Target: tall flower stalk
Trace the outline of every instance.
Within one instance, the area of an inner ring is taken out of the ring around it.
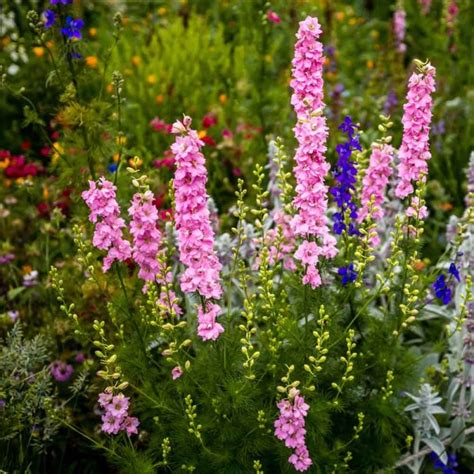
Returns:
[[[211,225],[208,204],[208,196],[206,191],[207,173],[205,166],[205,159],[200,150],[204,144],[199,138],[197,132],[190,128],[192,118],[185,116],[182,122],[178,120],[173,126],[172,132],[176,135],[175,143],[171,147],[177,167],[173,183],[175,196],[175,221],[178,238],[179,258],[185,269],[180,281],[182,290],[186,293],[197,292],[203,299],[203,303],[198,309],[198,335],[204,340],[216,340],[224,330],[223,326],[215,321],[221,309],[212,299],[219,299],[222,295],[220,273],[222,266],[214,249],[214,233]]]
[[[322,32],[320,24],[316,18],[308,17],[299,24],[292,71],[293,77],[290,84],[293,90],[291,101],[297,116],[297,123],[294,130],[298,145],[295,157],[296,165],[294,169],[297,184],[295,197],[293,203],[296,213],[292,221],[295,235],[301,237],[302,241],[294,256],[305,268],[304,284],[308,283],[314,288],[322,284],[317,265],[319,257],[332,258],[337,254],[335,238],[329,234],[328,221],[326,216],[328,193],[328,188],[324,181],[330,167],[325,158],[328,131],[323,111],[325,105],[323,101],[323,44],[317,40]]]

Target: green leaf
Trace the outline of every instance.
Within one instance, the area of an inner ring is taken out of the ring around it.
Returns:
[[[15,298],[26,289],[24,286],[20,286],[20,287],[15,288],[8,291],[7,295],[9,300],[13,300]]]

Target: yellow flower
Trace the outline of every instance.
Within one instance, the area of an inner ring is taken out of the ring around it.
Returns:
[[[86,65],[91,68],[96,68],[98,63],[98,58],[95,56],[87,56],[85,59]]]
[[[64,152],[64,148],[62,146],[59,142],[55,142],[54,144],[53,142],[53,151],[51,157],[51,161],[53,165],[57,164],[61,156]]]
[[[155,97],[155,102],[156,100],[157,105],[161,105],[162,104],[164,100],[164,96],[160,94]]]
[[[353,26],[357,24],[358,23],[358,19],[353,17],[349,19],[349,25]]]
[[[36,57],[41,57],[43,56],[45,52],[43,47],[33,47],[33,51]]]
[[[222,94],[219,96],[219,100],[222,105],[224,105],[226,103],[228,98],[227,98],[226,94]]]
[[[92,27],[92,28],[89,29],[89,34],[91,37],[95,37],[97,34],[97,29]]]
[[[159,9],[158,7],[157,13],[158,11],[158,15],[162,16],[166,14],[167,12],[167,8],[165,7],[160,7]]]
[[[207,134],[206,130],[200,130],[198,133],[198,135],[200,139],[204,138]]]
[[[156,84],[157,80],[156,76],[153,74],[151,74],[147,76],[147,80],[148,84],[152,85]]]
[[[374,62],[371,60],[367,60],[367,63],[366,64],[369,69],[373,69],[374,67]]]
[[[378,39],[380,35],[378,31],[376,30],[372,30],[371,33],[371,37],[374,39]]]
[[[47,187],[48,186],[44,186],[43,189],[43,199],[47,200],[49,196],[49,191]]]
[[[143,164],[143,160],[141,159],[137,156],[134,156],[136,157],[130,159],[129,162],[129,164],[132,168],[137,169]]]
[[[118,153],[114,153],[113,157],[113,161],[116,162],[118,162],[120,158],[120,154]]]
[[[132,64],[136,67],[138,67],[141,63],[141,59],[140,57],[135,55],[131,59]]]
[[[20,177],[16,179],[15,182],[20,185],[24,183],[25,182],[25,178],[21,177]]]
[[[127,137],[125,136],[120,136],[116,138],[116,143],[121,145],[125,145],[127,142]]]

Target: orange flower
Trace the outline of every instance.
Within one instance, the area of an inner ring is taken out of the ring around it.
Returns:
[[[371,60],[367,60],[367,63],[366,64],[369,69],[373,69],[374,67],[374,62]]]
[[[85,59],[86,65],[91,68],[96,68],[98,63],[98,58],[95,56],[87,56]]]
[[[444,211],[448,211],[452,210],[454,206],[450,203],[448,202],[444,202],[439,204],[440,209]]]
[[[113,85],[114,84],[110,83],[106,86],[106,89],[109,94],[113,93],[114,89]]]
[[[141,63],[141,59],[140,57],[135,55],[131,59],[131,63],[132,61],[133,66],[138,67]]]
[[[48,186],[44,186],[43,189],[43,199],[47,200],[49,196],[49,191],[47,187]]]
[[[198,135],[200,139],[204,138],[207,134],[206,130],[200,130],[198,133]]]
[[[22,266],[22,274],[26,275],[27,274],[31,273],[33,269],[30,265],[26,265]]]
[[[36,57],[42,57],[44,55],[45,51],[43,47],[33,47],[33,51]]]
[[[417,271],[421,271],[426,268],[426,264],[425,262],[421,260],[418,260],[413,263],[413,268]]]
[[[335,13],[335,16],[338,21],[343,21],[345,16],[345,13],[341,11],[339,11]]]
[[[155,102],[156,100],[157,105],[161,105],[162,104],[164,100],[164,96],[160,94],[155,97]]]
[[[137,156],[134,156],[136,157],[130,159],[129,162],[129,164],[132,168],[137,169],[143,164],[143,160],[141,159]]]
[[[228,98],[227,98],[226,94],[223,94],[219,95],[219,101],[223,106],[226,103]]]
[[[92,27],[92,28],[89,29],[89,34],[91,37],[95,37],[97,34],[97,29]]]

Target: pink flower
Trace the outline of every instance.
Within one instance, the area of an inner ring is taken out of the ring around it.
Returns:
[[[132,204],[128,211],[132,219],[130,225],[130,232],[133,237],[133,243],[132,254],[133,258],[140,268],[138,275],[141,279],[148,282],[156,280],[159,269],[159,265],[157,259],[162,239],[162,235],[157,225],[158,219],[158,211],[154,203],[154,195],[150,190],[143,193],[136,193],[132,199]]]
[[[131,257],[131,247],[129,242],[123,239],[122,230],[126,226],[124,221],[120,216],[120,209],[116,199],[116,187],[102,176],[97,183],[93,181],[89,181],[89,190],[83,192],[82,197],[90,210],[89,220],[96,224],[93,239],[93,245],[102,250],[108,250],[108,253],[104,260],[103,267],[104,272],[108,270],[115,260],[124,261]]]
[[[267,18],[269,21],[274,23],[277,24],[281,23],[281,19],[275,11],[269,10],[267,13]]]
[[[408,207],[406,211],[406,215],[409,217],[415,217],[418,219],[423,219],[427,217],[428,213],[426,206],[420,206],[419,198],[415,196],[411,198],[411,202],[409,207]]]
[[[403,199],[414,192],[413,183],[426,177],[428,170],[427,162],[431,157],[429,146],[429,133],[432,116],[432,109],[433,103],[431,95],[435,90],[435,68],[429,64],[424,66],[422,72],[412,74],[409,81],[408,88],[407,101],[404,106],[404,112],[402,120],[403,128],[403,136],[399,154],[400,161],[398,168],[399,181],[395,192],[396,196]]]
[[[112,400],[108,406],[108,411],[114,416],[119,417],[123,417],[127,413],[129,406],[129,398],[120,393],[112,398]]]
[[[305,419],[309,409],[309,405],[305,403],[304,399],[296,388],[291,388],[288,399],[281,400],[277,405],[280,411],[280,416],[274,423],[276,437],[284,442],[286,447],[294,449],[294,453],[289,458],[289,462],[299,471],[305,471],[313,464],[306,446],[305,439],[306,432],[305,425]]]
[[[404,42],[406,30],[406,11],[400,8],[394,12],[393,23],[393,27],[397,48],[398,52],[402,53],[406,51],[406,45]]]
[[[330,167],[325,159],[326,143],[328,132],[323,110],[325,105],[323,101],[323,81],[322,77],[324,61],[322,43],[317,40],[322,32],[317,18],[307,17],[301,24],[298,32],[292,71],[293,77],[290,84],[293,89],[291,101],[298,119],[294,130],[298,145],[295,157],[296,163],[294,170],[296,181],[296,195],[293,202],[296,212],[291,224],[295,235],[303,238],[302,249],[298,248],[295,256],[303,257],[308,243],[313,242],[318,248],[317,255],[332,259],[337,253],[335,238],[329,234],[328,221],[326,216],[328,189],[324,181]],[[310,273],[303,282],[317,286],[321,284],[319,276],[311,264]]]
[[[111,392],[102,392],[99,396],[98,401],[99,405],[103,408],[107,405],[112,401],[113,395]]]
[[[376,221],[382,221],[384,214],[383,204],[385,199],[385,191],[390,177],[393,171],[392,166],[392,162],[394,154],[394,149],[391,145],[375,143],[372,146],[372,150],[369,165],[363,180],[361,203],[362,205],[358,215],[358,222],[362,222],[369,215],[369,205],[372,199],[374,208],[372,212],[372,218]],[[381,239],[377,236],[371,239],[372,245],[378,245]]]
[[[125,430],[128,436],[130,436],[133,434],[138,434],[138,429],[137,429],[140,424],[139,420],[135,417],[126,417],[124,421],[122,423],[120,428],[121,430]]]
[[[207,302],[207,311],[203,311],[201,305],[198,309],[198,335],[204,340],[216,340],[219,336],[224,330],[223,326],[215,321],[221,309],[219,305],[212,303]]]
[[[175,177],[173,182],[175,194],[175,220],[178,239],[179,256],[181,263],[185,266],[185,270],[181,277],[181,290],[186,293],[197,292],[206,299],[219,299],[222,295],[222,288],[220,278],[221,264],[214,249],[214,236],[208,206],[208,196],[206,191],[207,173],[204,156],[200,151],[203,145],[196,132],[189,128],[192,120],[185,116],[182,122],[176,122],[173,126],[174,133],[179,134],[171,148],[175,157],[176,165]],[[210,304],[211,314],[215,314],[213,322],[211,316],[201,310],[201,316],[206,322],[198,325],[198,333],[204,340],[216,339],[223,330],[222,326],[214,321],[220,309],[218,305]]]
[[[150,125],[155,131],[168,133],[169,131],[169,125],[163,120],[157,117],[155,117],[150,121]]]
[[[54,361],[51,366],[50,371],[55,380],[59,382],[65,382],[69,380],[72,375],[74,371],[73,366],[62,361]]]
[[[121,428],[122,418],[114,416],[112,413],[108,412],[102,416],[102,422],[101,430],[108,434],[117,434]]]
[[[418,0],[418,3],[421,5],[423,14],[426,15],[429,13],[431,6],[432,0]]]
[[[172,379],[175,380],[179,378],[183,375],[183,371],[181,367],[178,365],[172,369]]]

